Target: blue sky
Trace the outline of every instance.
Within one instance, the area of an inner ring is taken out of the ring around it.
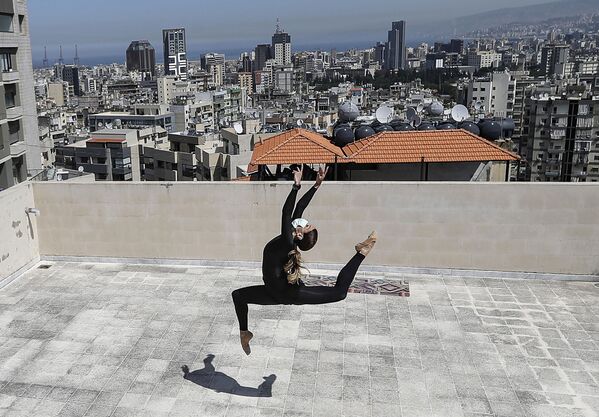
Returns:
[[[354,43],[358,48],[384,40],[391,21],[405,19],[408,23],[408,35],[422,23],[506,7],[541,3],[549,0],[430,0],[346,0],[342,1],[318,0],[279,1],[271,0],[229,0],[208,2],[191,0],[29,0],[30,24],[34,61],[39,62],[43,57],[43,49],[46,44],[51,63],[58,57],[58,48],[62,43],[66,61],[72,60],[75,42],[79,45],[79,51],[83,62],[92,58],[121,56],[132,39],[149,39],[160,55],[161,28],[185,27],[187,31],[188,49],[191,59],[198,59],[201,52],[249,50],[258,43],[269,43],[278,16],[284,29],[291,34],[294,45],[327,49],[337,44],[341,50]]]

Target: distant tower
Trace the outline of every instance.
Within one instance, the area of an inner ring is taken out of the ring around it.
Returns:
[[[388,41],[386,45],[386,52],[385,67],[389,70],[402,70],[406,68],[407,60],[407,56],[405,32],[405,28],[406,24],[405,21],[392,22],[392,30],[388,32]]]
[[[188,66],[185,33],[185,28],[178,28],[176,29],[169,29],[163,30],[164,62],[164,67],[165,75],[173,75],[178,77],[183,80],[187,80],[187,72]]]
[[[48,47],[44,46],[44,54],[43,67],[46,68],[48,67],[49,63],[47,55],[47,48]]]
[[[282,30],[281,28],[279,19],[277,19],[276,31],[272,38],[272,46],[271,52],[275,61],[277,65],[286,65],[291,64],[292,47],[291,43],[291,39],[290,35]]]
[[[58,63],[60,65],[64,65],[63,53],[62,46],[61,44],[60,46],[60,51]]]
[[[126,63],[128,72],[139,71],[144,79],[151,79],[156,75],[155,68],[155,50],[148,40],[140,40],[138,41],[132,41],[126,52]]]
[[[80,60],[78,54],[78,46],[76,43],[75,48],[75,52],[74,65],[76,66],[80,66]]]

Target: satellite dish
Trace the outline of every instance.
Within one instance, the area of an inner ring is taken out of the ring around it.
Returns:
[[[412,107],[408,107],[406,110],[406,117],[408,121],[413,121],[417,115],[416,109],[415,109]]]
[[[483,109],[483,103],[481,101],[477,101],[476,103],[475,101],[474,107],[476,111],[481,111],[479,110]]]
[[[243,127],[241,123],[239,122],[235,122],[233,126],[234,129],[237,134],[242,134],[243,132]]]
[[[305,124],[303,120],[299,119],[296,122],[297,126],[300,128],[302,128],[304,125]]]
[[[391,119],[393,114],[393,110],[387,106],[382,105],[384,106],[379,107],[376,112],[376,120],[383,124],[388,123]]]
[[[417,127],[422,123],[422,120],[420,116],[416,115],[412,121],[414,126]]]
[[[416,109],[418,113],[422,113],[425,108],[425,107],[421,102],[419,105],[418,103],[417,109]]]
[[[468,119],[470,115],[467,107],[463,105],[457,105],[452,108],[451,112],[451,116],[453,120],[459,123],[464,121]]]
[[[78,168],[78,172],[80,173],[84,173],[84,168],[85,167],[81,166]]]

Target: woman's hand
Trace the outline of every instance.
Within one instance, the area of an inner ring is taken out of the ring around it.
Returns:
[[[302,166],[293,171],[294,179],[295,186],[296,185],[300,187],[303,174],[303,164]]]
[[[317,188],[321,185],[324,180],[326,176],[328,171],[328,167],[326,167],[323,171],[323,169],[321,166],[318,171],[316,181],[314,187]]]

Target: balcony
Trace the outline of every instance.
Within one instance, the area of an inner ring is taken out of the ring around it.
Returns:
[[[15,71],[12,70],[8,71],[1,71],[0,74],[0,80],[4,83],[13,83],[20,80],[20,75],[18,71]]]
[[[23,108],[20,106],[14,106],[6,109],[6,119],[11,120],[15,120],[23,116]]]
[[[78,166],[83,167],[84,171],[84,172],[88,173],[99,174],[107,174],[108,172],[108,166],[103,164],[95,164],[83,163]]]
[[[19,141],[12,143],[10,146],[10,151],[11,157],[17,157],[22,155],[26,153],[27,149],[27,144],[23,141]]]
[[[551,171],[546,171],[544,174],[546,177],[553,178],[560,176],[560,171],[550,170]]]

